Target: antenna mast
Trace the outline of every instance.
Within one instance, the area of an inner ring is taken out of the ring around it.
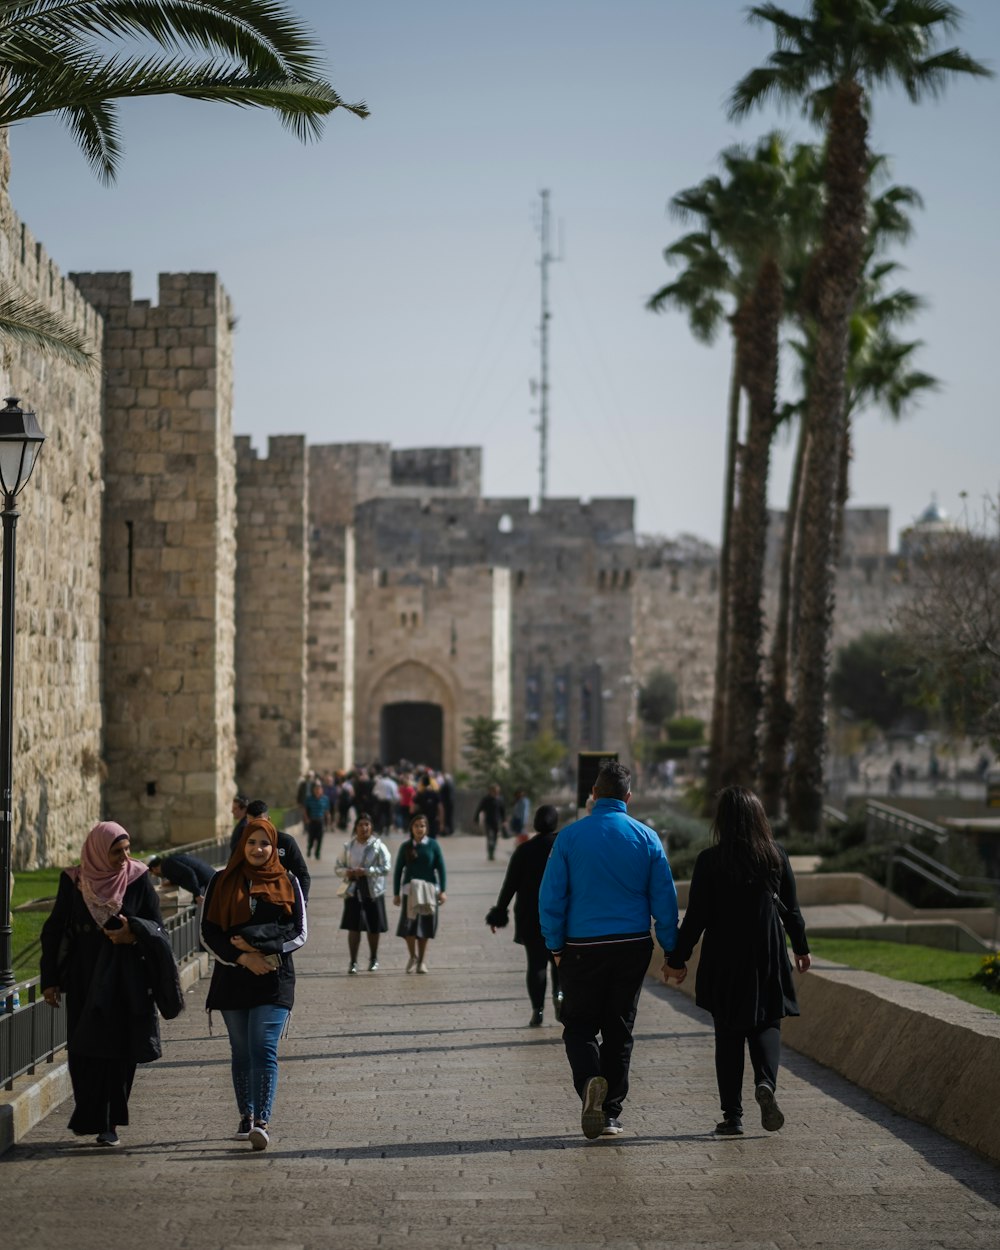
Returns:
[[[549,201],[550,192],[546,189],[541,191],[541,213],[539,222],[541,287],[540,348],[539,413],[539,424],[537,428],[540,436],[539,473],[539,502],[544,499],[548,492],[549,383],[548,368],[548,335],[551,316],[548,299],[549,265],[563,258],[552,255]]]

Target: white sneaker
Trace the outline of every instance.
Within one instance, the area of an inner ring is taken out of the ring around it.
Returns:
[[[408,961],[405,970],[407,974],[413,973],[417,965],[417,960],[416,956],[411,956]]]
[[[416,972],[419,974],[427,974],[429,971],[429,967],[425,961],[421,961],[417,963]]]
[[[254,1151],[264,1151],[269,1143],[269,1135],[267,1129],[267,1125],[262,1123],[255,1123],[248,1136],[251,1145]]]

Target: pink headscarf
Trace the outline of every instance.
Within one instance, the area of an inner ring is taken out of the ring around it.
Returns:
[[[146,864],[127,858],[119,867],[113,867],[109,858],[110,847],[119,839],[130,836],[125,828],[115,822],[101,822],[94,826],[88,835],[82,849],[80,866],[69,870],[69,874],[79,885],[86,906],[99,926],[103,927],[109,918],[119,914],[126,890],[131,883],[148,871]]]

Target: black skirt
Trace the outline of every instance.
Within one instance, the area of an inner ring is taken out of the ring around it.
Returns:
[[[347,931],[383,933],[388,931],[387,915],[383,896],[361,900],[355,896],[347,896],[344,900],[344,908],[340,928]]]
[[[420,914],[412,918],[408,917],[408,896],[404,895],[401,901],[401,912],[396,932],[396,936],[423,939],[433,939],[436,935],[439,907],[435,906],[434,912],[430,914]]]

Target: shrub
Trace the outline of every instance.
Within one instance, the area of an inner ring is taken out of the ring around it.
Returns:
[[[694,746],[701,745],[704,741],[704,721],[696,717],[690,716],[677,716],[668,721],[666,727],[669,740],[675,746]]]
[[[973,974],[972,979],[982,985],[991,992],[1000,993],[1000,954],[992,953],[983,957],[980,968],[977,972]]]

